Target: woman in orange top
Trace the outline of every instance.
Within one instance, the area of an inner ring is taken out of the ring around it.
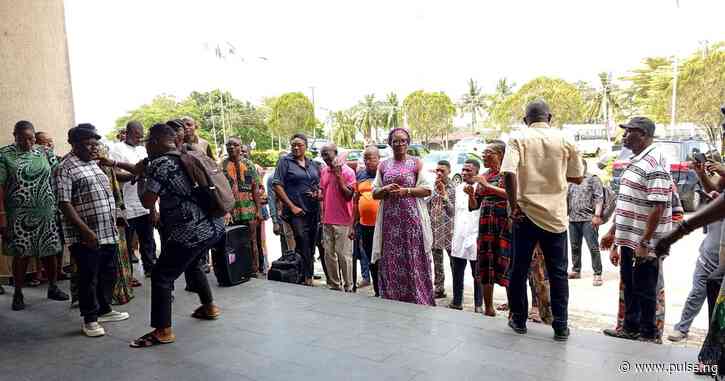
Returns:
[[[379,152],[377,146],[368,146],[364,152],[364,159],[365,167],[357,173],[356,191],[354,197],[354,218],[355,224],[353,229],[351,229],[351,235],[359,232],[363,247],[362,254],[366,256],[370,264],[369,268],[370,276],[372,280],[375,296],[379,296],[378,275],[377,264],[370,263],[372,256],[373,239],[379,201],[372,198],[373,183],[376,175],[379,162]],[[365,280],[366,276],[363,270],[363,277]]]

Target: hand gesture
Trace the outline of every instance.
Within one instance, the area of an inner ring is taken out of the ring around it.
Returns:
[[[711,161],[707,161],[704,165],[705,170],[710,174],[714,173],[720,175],[718,176],[724,177],[725,175],[725,167],[719,163]]]
[[[437,179],[435,182],[435,188],[437,194],[442,195],[445,193],[445,185],[442,179]]]
[[[609,250],[613,247],[615,237],[613,233],[610,232],[603,236],[600,243],[600,248],[603,250]]]
[[[306,213],[302,209],[294,205],[290,208],[290,209],[293,215],[296,216],[302,216]]]
[[[391,195],[397,196],[401,189],[401,188],[397,183],[393,183],[384,187],[385,190],[386,188],[386,193],[387,193]]]
[[[478,175],[473,177],[474,182],[478,183],[479,184],[483,187],[489,186],[490,185],[485,176],[481,175]]]
[[[705,174],[705,164],[696,161],[692,161],[689,166],[689,167],[699,175],[702,176]]]
[[[468,194],[470,198],[475,196],[475,188],[471,185],[466,185],[464,188],[464,193]]]
[[[592,219],[591,223],[594,228],[597,228],[603,224],[603,221],[601,217],[595,215],[595,216],[592,217]]]
[[[518,205],[515,206],[511,208],[510,219],[514,222],[518,222],[523,220],[525,217],[525,215]]]
[[[101,166],[108,167],[112,167],[115,165],[115,161],[114,161],[109,158],[105,156],[99,156],[98,159],[98,164]]]
[[[97,235],[92,231],[88,229],[81,229],[80,232],[81,239],[81,243],[88,248],[94,250],[98,248]]]
[[[619,251],[619,250],[615,245],[610,251],[609,255],[611,263],[615,266],[619,266],[620,261],[621,257]]]

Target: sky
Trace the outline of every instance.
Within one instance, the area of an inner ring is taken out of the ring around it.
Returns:
[[[309,1],[255,0],[236,1],[208,0],[203,1],[129,0],[112,2],[84,0],[64,0],[76,121],[93,123],[104,132],[112,129],[117,118],[163,93],[184,99],[192,90],[204,91],[219,88],[230,91],[235,97],[259,104],[263,98],[297,90],[311,96],[313,86],[317,116],[352,106],[369,93],[381,98],[393,91],[401,99],[414,90],[445,91],[455,103],[466,90],[469,77],[475,79],[485,92],[492,92],[498,79],[504,76],[519,85],[542,74],[571,81],[584,80],[595,82],[599,72],[612,72],[615,77],[624,75],[648,56],[685,56],[702,46],[703,41],[725,41],[725,0],[678,0],[647,0],[509,0],[503,1],[425,0]],[[236,53],[223,60],[215,58],[213,46],[234,46]]]

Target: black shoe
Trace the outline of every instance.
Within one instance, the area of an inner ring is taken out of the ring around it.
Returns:
[[[69,296],[59,288],[56,285],[49,287],[47,294],[48,299],[54,300],[57,301],[65,301],[69,300]]]
[[[151,278],[152,272],[153,271],[148,270],[150,271],[144,271],[145,278]]]
[[[1,284],[0,286],[0,295],[6,294],[5,293],[5,291],[3,287],[2,286]]]
[[[139,259],[134,255],[135,256],[131,256],[130,262],[133,264],[139,263]]]
[[[519,334],[525,334],[527,333],[527,329],[525,325],[516,323],[513,319],[509,319],[508,324],[509,327],[515,332]]]
[[[13,311],[19,311],[25,309],[25,306],[23,294],[19,292],[15,292],[13,297],[12,308]]]
[[[635,332],[630,332],[623,330],[625,329],[620,330],[612,329],[604,329],[603,332],[604,335],[616,338],[631,340],[637,340],[639,337],[639,333]]]
[[[446,298],[447,296],[445,292],[446,291],[439,291],[435,292],[435,299],[437,299]]]
[[[463,310],[463,306],[462,305],[458,305],[451,303],[448,306],[448,308],[458,310]]]
[[[209,264],[203,264],[202,267],[202,271],[203,269],[204,273],[209,274],[210,272],[210,268]]]
[[[570,329],[567,327],[563,329],[555,329],[554,332],[554,340],[557,341],[567,341],[569,337],[570,333]]]

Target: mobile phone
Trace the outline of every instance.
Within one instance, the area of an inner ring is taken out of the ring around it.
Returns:
[[[696,162],[700,164],[704,164],[707,160],[707,159],[704,153],[699,152],[694,154],[693,153],[693,158]]]

